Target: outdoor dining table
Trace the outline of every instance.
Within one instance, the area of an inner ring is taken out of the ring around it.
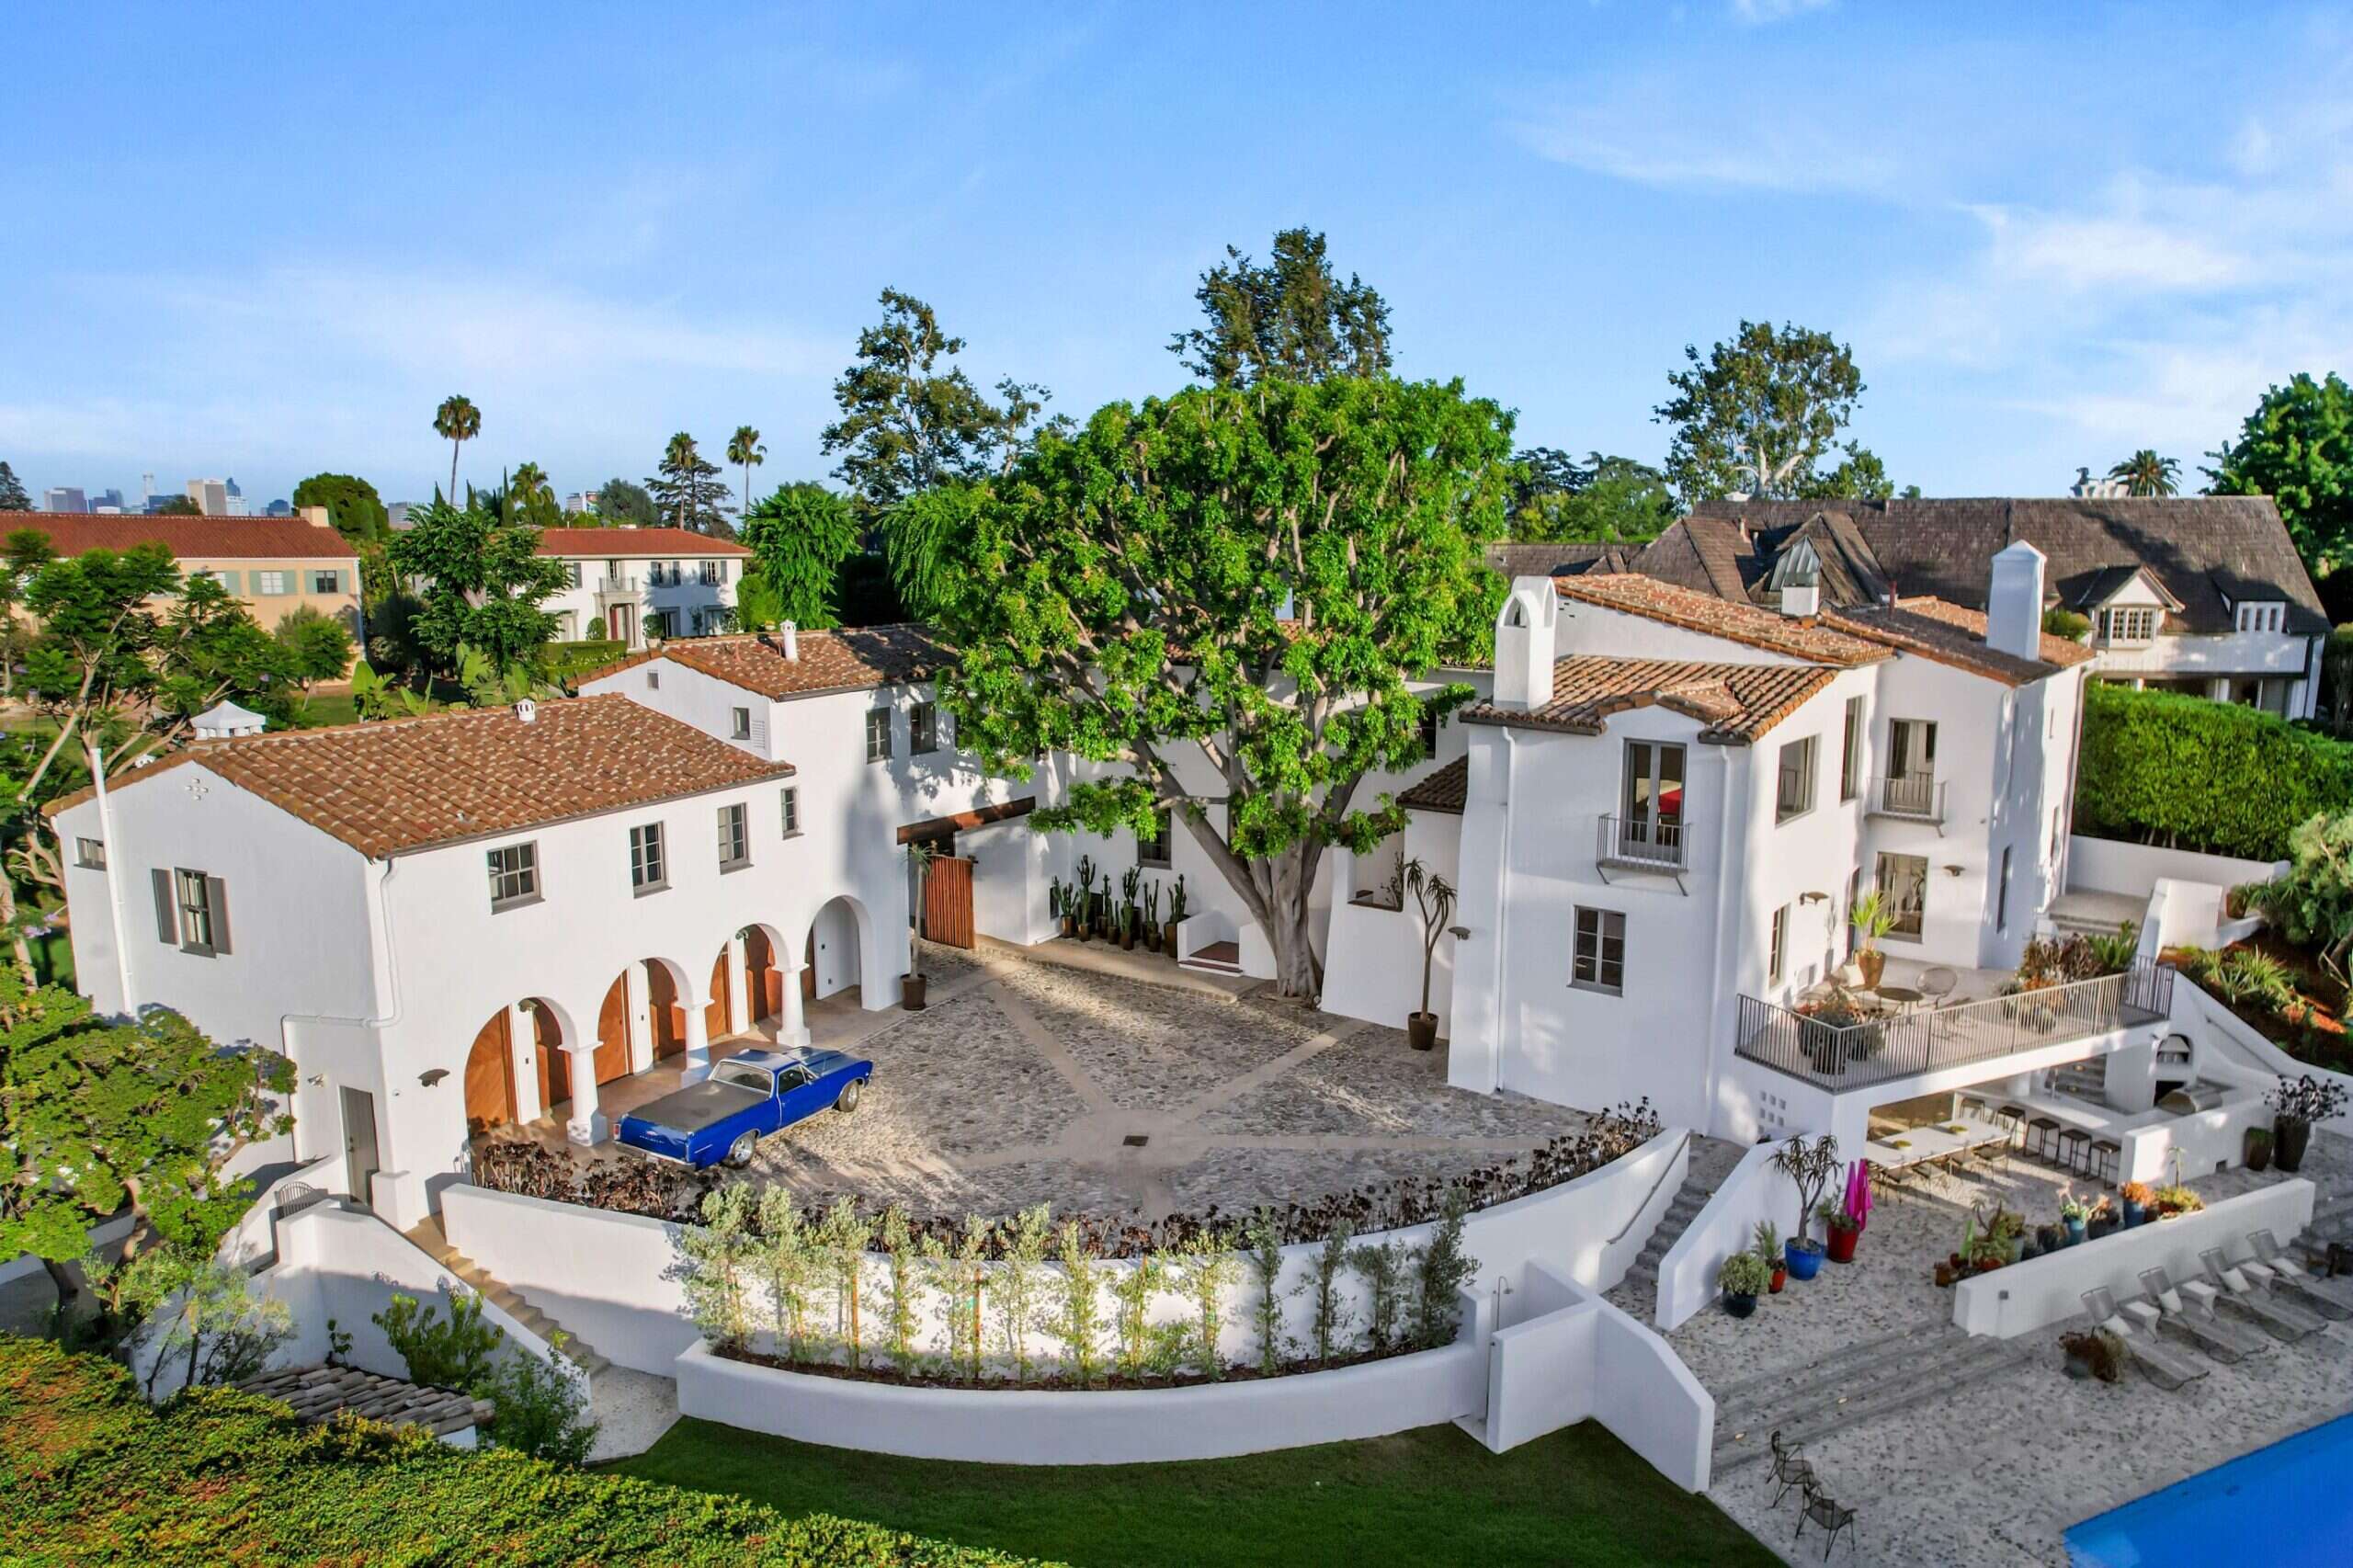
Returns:
[[[1963,1151],[2009,1140],[2011,1131],[1997,1124],[1968,1118],[1958,1118],[1915,1128],[1884,1140],[1877,1139],[1866,1142],[1863,1157],[1874,1165],[1897,1168],[1948,1158]],[[1962,1130],[1957,1133],[1949,1130],[1957,1127]]]

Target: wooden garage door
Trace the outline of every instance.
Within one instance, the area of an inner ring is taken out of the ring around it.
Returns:
[[[711,999],[706,1007],[706,1033],[708,1039],[715,1040],[730,1033],[728,1012],[728,952],[723,948],[711,970],[709,990]]]
[[[923,932],[929,940],[944,945],[971,949],[974,945],[972,872],[973,863],[971,859],[943,857],[934,859],[926,874]]]
[[[686,1048],[685,1009],[679,999],[676,985],[665,965],[655,963],[648,966],[649,1017],[655,1061],[684,1051]]]
[[[503,1007],[480,1029],[470,1051],[464,1076],[464,1099],[469,1130],[476,1134],[515,1120],[516,1101],[512,1065],[510,1011]]]
[[[597,1028],[598,1044],[594,1054],[597,1082],[600,1085],[631,1074],[627,1022],[627,991],[625,978],[616,978],[600,1006]]]

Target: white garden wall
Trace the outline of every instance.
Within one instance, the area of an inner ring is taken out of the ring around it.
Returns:
[[[2348,1110],[2316,1126],[2347,1136],[2353,1136],[2353,1077],[2300,1062],[2277,1047],[2186,976],[2177,975],[2173,989],[2172,1017],[2176,1027],[2189,1033],[2202,1067],[2204,1052],[2214,1051],[2255,1072],[2294,1078],[2309,1075],[2321,1082],[2333,1083],[2347,1093]]]
[[[441,1192],[441,1221],[449,1244],[618,1365],[662,1376],[699,1336],[687,1312],[675,1239],[678,1226],[651,1218],[457,1185]]]
[[[2070,836],[2067,880],[2070,890],[2108,892],[2146,898],[2161,877],[2228,888],[2249,882],[2270,881],[2286,869],[2287,862],[2266,862],[2075,835]]]
[[[2139,1277],[2143,1270],[2165,1266],[2176,1284],[2202,1276],[2201,1250],[2220,1245],[2236,1262],[2251,1256],[2248,1234],[2267,1228],[2283,1246],[2310,1223],[2316,1192],[2311,1181],[2299,1178],[2275,1184],[2167,1221],[2153,1221],[2033,1259],[1966,1278],[1955,1287],[1953,1322],[1971,1334],[2012,1338],[2083,1314],[2082,1292],[2106,1285],[2121,1303],[2143,1294]]]
[[[1751,1147],[1660,1263],[1654,1320],[1661,1331],[1671,1332],[1716,1298],[1716,1271],[1727,1257],[1752,1245],[1755,1226],[1759,1220],[1770,1220],[1787,1239],[1797,1215],[1798,1196],[1793,1184],[1770,1165],[1778,1144],[1760,1143]]]

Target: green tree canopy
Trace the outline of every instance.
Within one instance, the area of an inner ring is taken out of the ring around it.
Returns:
[[[464,442],[479,436],[482,424],[482,414],[470,399],[460,394],[451,394],[438,406],[433,424],[437,435],[452,443],[451,477],[446,499],[455,503],[459,454]]]
[[[509,523],[478,504],[460,509],[438,500],[414,509],[410,528],[396,534],[388,548],[389,560],[401,577],[418,581],[418,607],[407,632],[445,674],[458,670],[460,645],[482,652],[503,672],[522,663],[552,637],[557,620],[540,606],[568,584],[568,571],[563,560],[535,554],[541,530],[524,523]]]
[[[1883,468],[1854,442],[1837,443],[1865,388],[1848,348],[1823,332],[1743,320],[1733,340],[1716,344],[1707,355],[1687,345],[1688,368],[1668,377],[1676,394],[1655,409],[1656,419],[1674,427],[1665,470],[1686,506],[1733,493],[1794,498],[1824,494],[1824,485],[1844,484],[1852,495],[1886,483]],[[1836,452],[1847,460],[1823,475],[1819,466]]]
[[[342,620],[306,604],[287,614],[271,631],[274,638],[287,652],[290,676],[303,688],[320,680],[342,680],[349,670],[355,652],[354,640]]]
[[[29,495],[10,465],[6,460],[0,460],[0,511],[28,511],[32,509]]]
[[[790,620],[802,627],[831,627],[840,625],[839,574],[843,561],[857,551],[860,532],[847,498],[813,482],[782,485],[755,506],[745,518],[741,540],[755,555],[758,585],[739,592],[739,619],[753,626]]]
[[[642,485],[616,476],[608,480],[595,494],[597,520],[610,526],[632,525],[652,528],[659,523],[660,514],[652,496]]]
[[[1226,262],[1203,273],[1195,295],[1208,324],[1175,335],[1170,347],[1188,371],[1208,381],[1247,384],[1268,376],[1308,381],[1336,375],[1370,376],[1387,372],[1391,366],[1389,309],[1378,291],[1353,274],[1342,284],[1327,260],[1325,235],[1300,226],[1276,233],[1270,260],[1264,267],[1229,244]]]
[[[151,508],[150,515],[158,516],[202,516],[201,508],[194,499],[186,495],[174,495],[163,498]]]
[[[2160,456],[2154,449],[2142,449],[2110,468],[2109,479],[2125,482],[2130,495],[2145,497],[2165,497],[2178,494],[2179,462],[2176,460]]]
[[[1515,455],[1518,472],[1508,506],[1510,538],[1529,541],[1608,541],[1640,544],[1654,538],[1677,519],[1677,510],[1672,491],[1660,471],[1631,459],[1593,452],[1583,464],[1555,449],[1533,448]]]
[[[1025,775],[1030,759],[1057,749],[1131,768],[1133,778],[1074,785],[1067,805],[1033,814],[1042,829],[1150,828],[1155,810],[1172,807],[1271,939],[1283,994],[1315,995],[1322,970],[1308,937],[1308,907],[1326,846],[1366,848],[1403,824],[1392,799],[1358,800],[1366,773],[1421,761],[1420,720],[1469,699],[1467,686],[1416,697],[1405,681],[1438,665],[1462,631],[1462,607],[1486,590],[1479,541],[1497,535],[1509,473],[1511,415],[1451,385],[1339,376],[1321,382],[1195,387],[1168,399],[1106,405],[1079,431],[1049,433],[981,496],[934,618],[959,654],[939,689],[987,769]]]
[[[304,479],[293,489],[292,503],[297,508],[324,505],[336,531],[356,546],[381,540],[390,533],[387,509],[371,483],[353,475],[322,472]]]
[[[733,538],[734,531],[727,517],[732,506],[728,487],[719,477],[721,469],[701,456],[695,439],[687,432],[678,432],[670,438],[655,474],[645,482],[662,521],[669,526],[722,538]]]
[[[2353,560],[2353,388],[2333,371],[2321,380],[2302,372],[2284,385],[2271,387],[2245,422],[2236,439],[2209,457],[2214,466],[2206,470],[2214,494],[2272,496],[2302,558],[2314,577],[2325,579]]]

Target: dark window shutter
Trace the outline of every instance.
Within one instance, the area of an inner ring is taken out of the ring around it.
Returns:
[[[174,947],[177,944],[176,912],[171,873],[168,869],[155,869],[151,873],[158,927],[159,941]]]
[[[225,956],[232,952],[230,917],[224,882],[221,879],[208,876],[205,881],[212,930],[212,952],[217,956]]]

